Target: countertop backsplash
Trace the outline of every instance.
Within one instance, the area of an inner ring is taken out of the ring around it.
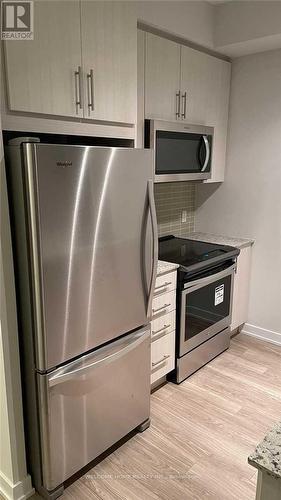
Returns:
[[[195,196],[196,184],[191,182],[176,182],[172,183],[155,183],[155,197],[158,227],[159,236],[163,236],[168,234],[172,234],[185,237],[195,230]],[[182,222],[182,211],[186,210],[186,222]]]

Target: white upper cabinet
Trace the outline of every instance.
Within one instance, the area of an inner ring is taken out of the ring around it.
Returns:
[[[197,124],[215,127],[212,152],[212,178],[205,182],[222,182],[224,178],[228,116],[228,110],[230,86],[231,64],[228,62],[213,56],[152,34],[146,33],[146,42],[145,85],[145,118],[152,118],[186,121],[191,124]]]
[[[181,83],[182,101],[186,100],[186,104],[183,103],[181,117],[190,123],[199,124],[207,124],[207,106],[208,102],[211,97],[211,92],[209,84],[210,80],[212,80],[213,72],[211,61],[212,58],[206,54],[182,45],[181,50]]]
[[[224,180],[225,161],[228,118],[228,111],[230,84],[231,64],[228,62],[198,51],[184,46],[182,46],[181,59],[181,87],[182,95],[186,95],[186,110],[183,119],[190,123],[202,124],[214,127],[214,132],[212,162],[212,177],[208,182],[220,182]]]
[[[9,110],[73,117],[82,117],[93,120],[134,124],[136,119],[137,83],[137,34],[135,8],[134,2],[72,0],[64,1],[35,0],[34,5],[34,41],[5,41],[8,99]]]
[[[75,103],[78,98],[78,69],[81,64],[80,17],[80,8],[79,1],[73,0],[67,2],[67,9],[65,2],[54,2],[38,1],[34,2],[34,41],[5,41],[5,48],[7,79],[8,105],[10,110],[24,112],[31,112],[67,116],[82,116],[82,109]],[[77,89],[75,94],[75,81]]]
[[[179,93],[180,81],[180,46],[176,43],[152,34],[146,33],[146,56],[145,79],[145,113],[146,117],[157,119],[175,120],[179,102],[176,94]]]
[[[230,91],[231,65],[229,62],[214,58],[212,58],[212,69],[213,67],[212,78],[209,82],[210,94],[206,107],[207,113],[206,120],[207,124],[214,127],[213,152],[212,159],[212,175],[211,179],[205,182],[222,182],[224,179],[226,156],[226,150],[228,126],[229,98]]]
[[[137,87],[137,36],[135,7],[134,2],[126,2],[92,1],[82,0],[81,6],[82,53],[84,74],[84,90],[85,118],[128,123],[134,123],[136,119]]]

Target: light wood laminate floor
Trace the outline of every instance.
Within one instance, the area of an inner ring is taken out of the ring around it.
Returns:
[[[211,362],[179,386],[170,383],[161,388],[152,395],[151,408],[151,427],[142,434],[136,435],[84,476],[65,490],[63,500],[146,500],[150,499],[181,500],[189,499],[234,500],[255,500],[256,470],[247,464],[247,457],[271,426],[281,418],[281,347],[260,341],[241,334],[232,339],[230,349]]]

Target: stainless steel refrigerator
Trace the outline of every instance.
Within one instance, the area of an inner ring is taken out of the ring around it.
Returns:
[[[7,149],[7,172],[15,253],[15,263],[22,358],[26,424],[29,464],[36,488],[46,497],[55,498],[63,492],[63,482],[135,428],[144,429],[148,424],[150,404],[150,328],[151,304],[157,264],[157,227],[153,193],[152,151],[148,150],[43,144],[36,139],[20,138],[11,140]]]

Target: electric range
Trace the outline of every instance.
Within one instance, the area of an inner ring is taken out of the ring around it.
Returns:
[[[180,264],[177,273],[177,301],[176,324],[176,367],[171,376],[172,381],[179,383],[196,371],[202,366],[229,347],[230,341],[230,331],[234,275],[236,268],[236,260],[240,250],[234,247],[214,244],[177,237],[171,235],[159,238],[159,260]]]

